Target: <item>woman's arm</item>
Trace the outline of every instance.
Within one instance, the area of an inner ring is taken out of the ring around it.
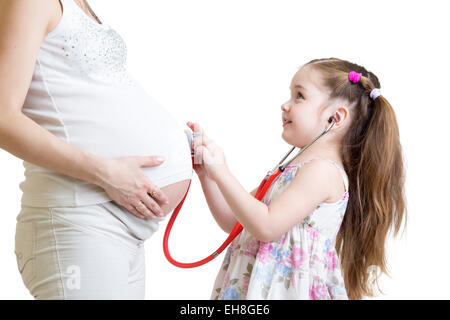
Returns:
[[[42,167],[80,179],[99,185],[105,190],[111,198],[139,217],[155,218],[154,212],[164,214],[155,200],[164,201],[168,198],[155,186],[151,182],[139,167],[143,165],[152,166],[162,164],[151,157],[125,157],[121,159],[106,159],[84,151],[58,138],[40,126],[21,112],[32,77],[38,53],[42,42],[48,32],[48,26],[52,20],[51,14],[56,2],[52,0],[0,0],[0,147],[12,154],[24,160]],[[134,206],[140,200],[147,206],[138,211]],[[154,201],[146,192],[151,190],[157,191]]]
[[[226,233],[230,233],[234,227],[237,221],[230,207],[224,198],[216,182],[210,178],[206,175],[200,175],[199,177],[204,194],[209,208],[213,216],[218,224]],[[257,189],[254,189],[250,194],[254,197]]]
[[[19,158],[42,167],[99,185],[101,184],[102,161],[101,157],[95,155],[79,149],[58,138],[21,113],[15,112],[1,117],[0,124],[0,147]]]
[[[24,115],[21,111],[30,83],[40,45],[48,32],[47,28],[51,21],[54,2],[46,0],[0,0],[0,7],[0,147],[10,153],[28,162],[84,180],[99,184],[99,174],[102,169],[99,157],[80,150],[59,139]]]
[[[29,86],[40,46],[48,31],[47,29],[52,20],[53,1],[27,0],[0,0],[0,7],[0,147],[10,153],[28,162],[81,179],[98,184],[98,175],[101,168],[99,158],[93,155],[78,149],[59,139],[24,115],[21,111]]]

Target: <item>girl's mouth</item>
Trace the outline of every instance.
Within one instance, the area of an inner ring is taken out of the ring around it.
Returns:
[[[284,127],[291,123],[293,121],[285,120],[283,124],[283,128]]]

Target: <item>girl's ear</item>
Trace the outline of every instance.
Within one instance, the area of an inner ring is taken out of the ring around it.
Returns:
[[[335,120],[335,125],[333,125],[338,127],[343,125],[344,121],[348,118],[349,114],[349,111],[346,106],[342,105],[337,108],[334,113],[333,116]]]

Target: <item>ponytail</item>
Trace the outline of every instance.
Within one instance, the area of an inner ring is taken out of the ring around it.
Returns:
[[[322,73],[324,84],[332,91],[330,98],[341,98],[350,102],[353,119],[343,140],[341,152],[343,163],[349,179],[349,198],[345,214],[336,239],[336,250],[339,256],[347,293],[350,299],[360,299],[364,296],[374,296],[374,283],[378,285],[379,271],[388,275],[386,260],[385,244],[388,232],[392,229],[397,236],[404,218],[406,224],[406,203],[404,187],[405,177],[402,152],[396,116],[390,103],[381,95],[373,99],[369,96],[372,90],[380,87],[378,79],[375,75],[362,67],[344,60],[331,58],[310,61],[311,65]],[[351,84],[347,77],[351,70],[361,73],[360,83]]]

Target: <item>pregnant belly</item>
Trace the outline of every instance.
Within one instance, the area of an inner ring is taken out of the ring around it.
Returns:
[[[157,154],[165,156],[165,161],[159,166],[148,168],[143,168],[151,181],[159,187],[169,200],[169,204],[166,205],[158,203],[163,211],[165,215],[173,211],[181,201],[185,195],[189,186],[193,173],[191,152],[190,143],[184,131],[181,135],[175,135],[171,138],[168,138],[167,141],[162,141],[169,148]]]
[[[142,167],[142,169],[153,183],[160,188],[169,200],[169,204],[165,205],[158,203],[163,211],[165,215],[174,210],[184,197],[188,188],[193,173],[191,152],[190,143],[184,131],[176,130],[170,134],[162,135],[158,143],[154,142],[152,149],[157,151],[148,151],[147,153],[151,155],[161,155],[166,159],[161,165],[153,167]]]
[[[181,201],[185,195],[189,185],[189,179],[185,180],[183,180],[169,185],[162,188],[161,189],[167,197],[169,200],[169,204],[165,205],[160,205],[160,206],[164,213],[164,215],[168,214],[173,211],[176,207]]]
[[[169,111],[148,95],[142,87],[137,84],[135,86],[117,87],[108,86],[100,87],[90,91],[84,90],[85,95],[80,96],[76,99],[65,100],[59,106],[63,109],[65,130],[59,130],[70,138],[70,143],[82,149],[107,158],[111,158],[131,156],[162,156],[166,159],[161,165],[150,167],[140,167],[150,180],[168,196],[170,202],[163,210],[173,209],[180,202],[186,191],[193,172],[190,144],[185,132],[187,125],[181,126]]]
[[[170,203],[166,205],[159,204],[165,215],[174,210],[184,197],[188,188],[193,172],[190,142],[185,132],[188,126],[181,126],[169,112],[150,97],[146,95],[146,101],[145,108],[140,108],[136,111],[130,113],[130,107],[127,111],[127,115],[123,121],[122,126],[116,125],[116,137],[121,136],[126,138],[119,138],[122,146],[127,145],[121,149],[127,155],[135,155],[150,156],[155,155],[162,156],[166,159],[161,165],[150,167],[142,167],[143,171],[156,186],[163,191]],[[118,136],[117,131],[123,132]]]

